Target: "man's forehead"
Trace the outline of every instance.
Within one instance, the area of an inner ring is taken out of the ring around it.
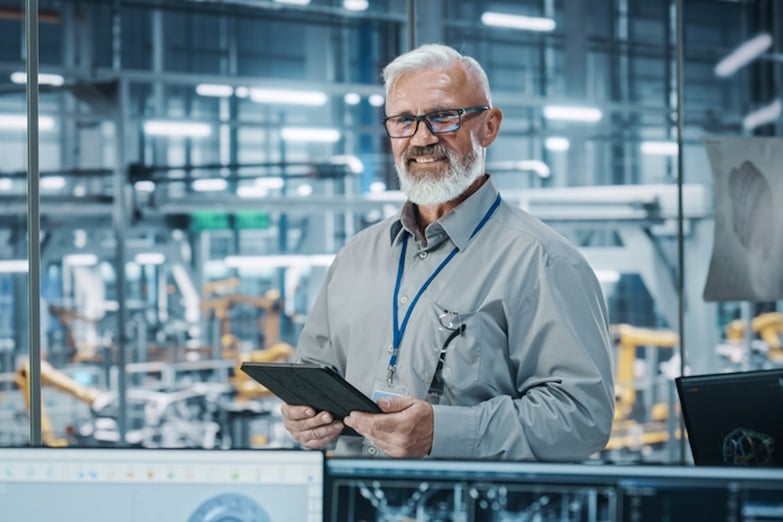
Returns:
[[[445,68],[425,69],[408,72],[400,77],[390,89],[386,105],[392,106],[412,104],[424,104],[436,108],[449,105],[452,100],[472,93],[473,89],[463,68],[458,65]]]

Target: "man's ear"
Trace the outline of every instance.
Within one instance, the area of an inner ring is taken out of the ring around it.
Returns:
[[[485,121],[484,130],[481,137],[481,146],[486,148],[495,140],[500,129],[503,117],[502,111],[498,107],[494,107],[489,110],[489,114]]]

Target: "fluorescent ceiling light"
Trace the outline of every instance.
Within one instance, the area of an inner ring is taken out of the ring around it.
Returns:
[[[141,180],[143,181],[138,181],[134,183],[134,188],[141,192],[146,192],[150,193],[155,191],[155,183],[151,181],[147,180]]]
[[[767,33],[762,33],[747,41],[742,44],[724,58],[718,62],[714,69],[715,74],[720,77],[727,77],[733,74],[739,69],[766,51],[772,44],[772,36]]]
[[[238,197],[243,198],[263,198],[267,196],[269,191],[267,188],[253,185],[243,185],[238,187],[236,192]]]
[[[355,105],[359,104],[361,100],[361,96],[357,93],[351,92],[350,93],[346,93],[344,96],[344,102],[348,105]]]
[[[217,97],[231,97],[234,93],[234,89],[231,85],[211,84],[198,84],[196,87],[196,93],[202,96]]]
[[[137,264],[142,265],[162,265],[165,261],[165,255],[161,253],[157,252],[144,252],[136,254],[134,259]]]
[[[369,96],[368,101],[371,106],[378,107],[383,106],[385,102],[385,99],[383,95],[377,94],[373,94]]]
[[[273,0],[277,3],[295,5],[309,5],[310,1],[311,0]]]
[[[749,131],[754,129],[759,126],[774,122],[779,119],[783,105],[780,99],[777,99],[769,104],[747,114],[743,119],[743,125],[744,129]]]
[[[363,11],[369,8],[369,4],[368,0],[343,0],[343,5],[344,9],[352,11]]]
[[[481,17],[482,24],[490,26],[509,28],[522,30],[542,32],[549,32],[554,30],[556,25],[555,21],[550,18],[525,16],[493,12],[484,12]]]
[[[285,184],[284,180],[281,177],[274,176],[270,177],[261,177],[255,178],[254,182],[254,186],[263,188],[269,190],[279,190],[283,188]]]
[[[613,270],[595,270],[595,273],[598,280],[603,283],[615,283],[619,281],[621,275],[619,271]]]
[[[40,178],[40,188],[44,190],[60,190],[64,188],[66,184],[66,179],[62,176],[48,176]]]
[[[297,194],[302,197],[308,197],[312,194],[313,190],[313,189],[312,185],[308,183],[300,184],[297,188]]]
[[[570,147],[570,143],[568,139],[564,137],[548,137],[545,141],[545,149],[552,151],[567,151]]]
[[[212,133],[210,125],[205,123],[185,122],[158,120],[151,120],[144,122],[143,126],[145,134],[155,136],[184,137],[190,137],[195,138],[208,136]]]
[[[203,179],[197,179],[192,182],[192,190],[199,192],[205,192],[224,191],[227,187],[227,181],[222,178],[207,178]]]
[[[64,77],[58,74],[54,74],[38,73],[38,85],[45,85],[60,86],[64,84]],[[27,74],[24,72],[15,72],[11,74],[11,82],[17,84],[26,84],[27,78]]]
[[[240,86],[235,89],[235,95],[240,98],[247,98],[250,94],[250,90],[248,87]]]
[[[299,105],[314,106],[320,106],[326,104],[328,97],[325,93],[318,91],[301,91],[286,89],[251,88],[250,93],[250,98],[257,103],[273,103]]]
[[[0,129],[19,130],[25,130],[27,127],[27,115],[5,114],[0,114]],[[54,127],[54,119],[49,116],[39,116],[39,122],[38,126],[41,131],[52,130]]]
[[[343,165],[347,167],[354,174],[361,174],[364,170],[364,166],[360,159],[353,155],[338,155],[330,158],[330,163],[334,165]]]
[[[223,260],[226,266],[232,268],[267,268],[290,267],[329,266],[336,257],[332,254],[324,254],[322,255],[281,255],[259,256],[228,256]]]
[[[323,128],[306,128],[286,127],[281,130],[281,135],[283,140],[293,142],[310,142],[333,143],[340,139],[340,133],[337,129]]]
[[[372,193],[381,193],[385,191],[386,191],[386,185],[384,182],[380,181],[375,181],[370,184],[369,188],[369,192]]]
[[[543,112],[545,118],[555,120],[593,123],[599,121],[602,117],[602,112],[597,108],[578,106],[568,106],[550,105],[544,107]]]
[[[676,142],[668,141],[645,141],[641,143],[640,149],[643,154],[655,155],[674,156],[678,155],[678,145]]]
[[[63,257],[63,263],[73,266],[95,266],[98,262],[98,257],[94,254],[70,254]]]
[[[0,178],[0,191],[8,191],[12,190],[13,186],[13,180],[9,178]]]
[[[28,273],[28,261],[25,259],[18,259],[16,260],[0,260],[0,273]]]

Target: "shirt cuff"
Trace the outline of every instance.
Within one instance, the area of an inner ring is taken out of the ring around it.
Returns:
[[[433,405],[433,418],[434,429],[432,445],[430,456],[434,458],[467,458],[472,456],[476,451],[478,440],[477,426],[478,422],[476,407]]]

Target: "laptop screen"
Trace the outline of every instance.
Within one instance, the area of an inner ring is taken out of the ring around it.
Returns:
[[[606,522],[619,521],[658,522],[666,520],[704,521],[733,520],[783,520],[783,481],[778,470],[751,468],[746,469],[684,466],[623,466],[477,461],[460,461],[331,458],[327,460],[326,509],[328,521],[458,521],[462,522],[495,521],[543,521]]]
[[[0,520],[104,522],[108,520],[115,522],[267,522],[281,520],[319,522],[323,520],[323,490],[324,456],[322,452],[286,450],[212,450],[24,448],[0,448]]]
[[[734,465],[772,467],[783,467],[783,369],[680,377],[676,381],[689,442],[695,465]]]

